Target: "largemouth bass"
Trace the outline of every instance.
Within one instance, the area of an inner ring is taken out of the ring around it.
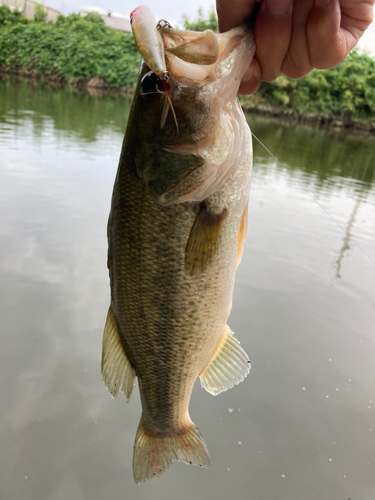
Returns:
[[[251,27],[241,26],[224,34],[175,31],[164,20],[157,24],[148,7],[138,7],[131,16],[134,37],[143,60],[116,177],[108,226],[108,263],[111,287],[111,302],[106,322],[103,341],[102,376],[113,398],[122,392],[129,401],[137,376],[142,404],[142,413],[135,441],[133,463],[134,478],[137,483],[158,477],[166,471],[174,459],[206,467],[210,462],[208,450],[197,428],[190,419],[188,408],[193,386],[198,376],[205,390],[215,395],[241,382],[250,371],[250,360],[226,323],[231,310],[235,273],[242,256],[247,226],[247,210],[252,168],[252,148],[250,131],[236,96],[241,79],[253,56],[255,48]]]

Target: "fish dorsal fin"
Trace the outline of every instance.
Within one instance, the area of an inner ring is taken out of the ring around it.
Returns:
[[[236,267],[238,267],[241,262],[244,250],[245,243],[247,231],[248,221],[248,205],[246,205],[240,224],[237,247],[237,254]]]
[[[191,275],[195,275],[203,272],[212,261],[218,252],[222,237],[223,224],[227,214],[226,208],[219,214],[211,213],[204,205],[191,230],[185,253],[185,265],[187,272]]]
[[[245,377],[249,374],[251,366],[248,356],[227,324],[226,328],[218,346],[210,362],[204,371],[200,376],[201,385],[211,394],[216,395],[233,387],[243,381]]]
[[[122,344],[114,314],[111,305],[107,315],[103,338],[102,361],[102,378],[109,392],[114,399],[119,393],[124,394],[128,402],[131,396],[135,383],[135,379],[136,373],[126,355]]]

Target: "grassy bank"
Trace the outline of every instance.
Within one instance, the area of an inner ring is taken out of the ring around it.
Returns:
[[[122,88],[132,88],[135,84],[141,59],[132,36],[106,27],[102,19],[94,13],[82,18],[75,14],[60,16],[55,24],[46,23],[40,17],[33,21],[28,20],[18,12],[12,12],[5,6],[0,6],[0,70],[29,76],[42,77],[49,80],[81,86],[89,85],[99,87]],[[310,121],[319,121],[329,124],[348,126],[358,125],[363,128],[375,130],[375,60],[366,54],[360,54],[354,50],[340,65],[330,70],[315,70],[300,80],[293,80],[281,75],[275,82],[262,84],[258,92],[252,96],[241,97],[241,102],[245,109],[264,114]],[[197,20],[190,22],[185,16],[184,20],[191,29],[199,30],[209,28],[217,30],[217,20],[212,10],[206,19],[201,10]]]
[[[34,21],[30,22],[17,12],[16,19],[10,19],[6,6],[1,6],[0,11],[0,66],[3,71],[25,74],[32,76],[44,75],[53,80],[59,80],[74,84],[83,84],[94,78],[100,79],[102,85],[112,87],[131,86],[135,83],[141,58],[137,50],[132,36],[106,27],[102,19],[96,14],[90,14],[85,17],[81,17],[75,14],[67,16],[59,16],[55,24]]]
[[[263,82],[257,93],[252,96],[241,97],[241,102],[245,109],[272,115],[290,117],[312,121],[320,121],[349,127],[353,122],[366,122],[371,129],[375,124],[375,60],[366,54],[359,54],[357,50],[353,50],[337,67],[329,70],[314,70],[303,78],[298,80],[293,80],[282,75],[271,83]]]

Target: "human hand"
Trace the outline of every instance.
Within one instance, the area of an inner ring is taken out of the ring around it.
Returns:
[[[256,54],[242,80],[239,94],[251,94],[257,90],[261,81],[271,82],[282,73],[291,78],[300,78],[315,68],[326,69],[334,67],[347,56],[372,21],[373,7],[375,0],[263,0],[254,28],[256,47]],[[216,4],[220,31],[226,31],[244,22],[249,16],[257,0],[216,0]]]

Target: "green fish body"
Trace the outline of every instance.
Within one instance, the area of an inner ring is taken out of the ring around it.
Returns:
[[[251,134],[236,96],[240,80],[254,53],[254,44],[251,30],[243,26],[222,35],[178,32],[167,27],[158,27],[164,45],[166,66],[158,77],[149,60],[143,62],[126,133],[115,183],[108,226],[108,263],[111,286],[111,300],[103,340],[102,375],[111,396],[122,393],[129,399],[137,376],[142,404],[142,414],[134,446],[133,471],[137,483],[158,477],[166,471],[173,460],[204,466],[209,466],[209,455],[205,444],[189,415],[189,401],[197,376],[208,393],[218,394],[243,380],[250,370],[250,361],[226,323],[231,310],[235,272],[241,258],[246,234],[248,200],[251,180],[252,158]],[[211,64],[196,64],[200,52],[203,61]]]

